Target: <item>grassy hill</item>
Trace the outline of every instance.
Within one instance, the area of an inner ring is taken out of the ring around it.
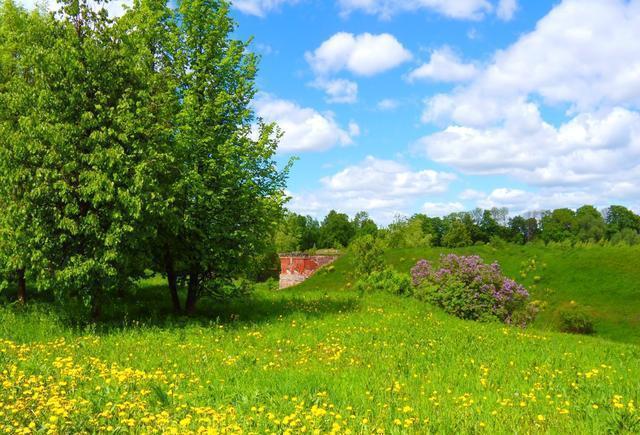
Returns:
[[[167,317],[166,290],[159,281],[146,282],[140,289],[137,305],[114,305],[113,320],[126,312],[125,321],[112,321],[79,330],[36,305],[24,311],[0,308],[0,431],[28,433],[38,431],[57,433],[95,432],[230,433],[490,433],[634,433],[640,432],[639,402],[640,346],[538,330],[524,330],[457,320],[412,299],[380,294],[360,295],[348,288],[348,257],[337,262],[333,271],[324,271],[300,286],[279,293],[260,288],[251,299],[222,305],[203,305],[197,318]],[[390,258],[403,270],[413,261],[412,257],[437,250],[390,253]],[[550,263],[543,281],[553,277]],[[518,269],[518,261],[504,267]]]
[[[609,339],[640,344],[640,250],[636,247],[606,247],[572,248],[533,246],[506,245],[498,249],[490,246],[478,246],[463,248],[425,248],[388,250],[385,261],[399,271],[408,272],[418,259],[438,260],[441,254],[452,252],[465,255],[474,254],[480,255],[486,262],[498,261],[506,274],[526,286],[530,291],[532,298],[547,302],[548,306],[540,315],[533,326],[539,329],[556,330],[558,309],[570,305],[572,301],[584,307],[595,319],[596,335]],[[335,273],[318,277],[304,284],[307,288],[324,289],[339,289],[351,281],[349,274],[351,260],[348,255],[335,262]],[[526,269],[534,259],[537,267]]]

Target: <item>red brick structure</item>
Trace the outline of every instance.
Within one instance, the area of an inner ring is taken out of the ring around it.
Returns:
[[[281,289],[301,283],[315,273],[321,267],[331,263],[338,258],[336,255],[311,255],[299,253],[288,253],[286,254],[280,254],[281,269],[279,285]]]

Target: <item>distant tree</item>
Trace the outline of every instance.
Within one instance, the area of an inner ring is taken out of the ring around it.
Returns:
[[[472,244],[471,236],[469,232],[468,227],[460,218],[451,220],[448,228],[442,239],[442,246],[449,247],[459,247],[468,246]]]
[[[606,224],[607,237],[612,238],[614,234],[620,232],[626,228],[636,231],[640,231],[640,217],[624,206],[612,205],[604,211],[604,215]]]
[[[630,228],[624,228],[620,231],[612,235],[611,242],[613,244],[625,244],[631,246],[640,244],[640,234],[636,231]]]
[[[433,217],[423,216],[422,221],[422,225],[423,233],[431,236],[430,238],[432,245],[437,246],[441,246],[442,238],[446,230],[446,225],[440,217]]]
[[[356,237],[359,237],[363,235],[368,234],[375,236],[378,231],[378,227],[376,223],[372,220],[367,212],[363,211],[356,213],[352,222],[355,230]]]
[[[589,241],[598,241],[603,239],[606,235],[606,225],[602,215],[594,206],[586,205],[579,208],[576,213],[577,236],[579,240],[584,242]]]
[[[484,242],[488,242],[490,238],[495,236],[502,237],[504,236],[504,231],[503,233],[502,228],[498,223],[493,214],[490,210],[484,210],[481,220],[479,224],[480,232],[481,236],[480,240]]]
[[[320,229],[320,247],[325,248],[339,248],[348,246],[348,245],[355,235],[355,228],[349,220],[349,217],[345,214],[331,210],[322,223]]]
[[[541,232],[541,236],[545,242],[556,241],[573,240],[577,232],[577,225],[575,212],[573,210],[566,208],[557,209],[543,217],[541,221],[542,230]]]
[[[310,216],[299,216],[298,218],[301,231],[301,250],[307,250],[312,249],[318,246],[319,242],[320,234],[320,225],[318,221],[314,218]]]
[[[293,252],[301,250],[302,240],[302,229],[300,225],[300,220],[301,216],[296,215],[295,213],[287,212],[283,216],[279,223],[275,236],[275,247],[277,251],[281,253],[288,252]]]
[[[509,229],[511,233],[510,240],[515,243],[522,244],[526,243],[527,239],[527,221],[524,217],[520,216],[515,216],[509,220]]]

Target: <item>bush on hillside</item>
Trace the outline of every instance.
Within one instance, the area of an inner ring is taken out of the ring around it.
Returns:
[[[411,281],[408,275],[396,271],[388,267],[384,269],[375,271],[368,275],[362,277],[355,283],[355,289],[362,293],[369,292],[383,292],[396,295],[405,296],[410,296],[412,293],[412,288]]]
[[[352,255],[352,260],[354,265],[353,269],[356,277],[362,277],[367,276],[374,272],[383,270],[385,268],[383,254],[384,254],[383,243],[377,238],[369,234],[356,238],[350,245],[349,249]]]
[[[421,260],[410,270],[416,296],[442,308],[448,313],[464,319],[486,321],[497,320],[510,324],[522,326],[531,321],[535,313],[530,311],[529,315],[521,315],[527,311],[529,295],[526,289],[515,281],[504,276],[498,263],[485,264],[479,256],[460,256],[451,254],[441,257],[440,267],[437,271],[428,260]]]
[[[595,332],[593,318],[584,308],[577,305],[573,305],[567,308],[561,308],[559,312],[560,330],[564,332],[579,334],[591,334]]]

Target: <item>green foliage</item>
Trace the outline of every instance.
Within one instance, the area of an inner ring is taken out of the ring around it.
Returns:
[[[566,208],[557,209],[542,217],[541,222],[542,231],[541,232],[541,236],[545,242],[558,242],[567,240],[572,241],[576,233],[577,227],[576,215],[574,211]]]
[[[414,292],[408,274],[398,272],[388,267],[381,270],[375,270],[369,274],[361,276],[357,281],[355,285],[355,290],[364,293],[382,292],[395,295],[404,296],[410,296]]]
[[[614,233],[611,238],[611,244],[615,245],[619,245],[623,244],[625,245],[632,246],[640,244],[640,233],[630,228],[624,228],[618,232]]]
[[[559,327],[561,331],[566,332],[580,334],[591,334],[595,332],[594,323],[593,318],[586,309],[574,303],[565,308],[558,309]]]
[[[470,233],[467,227],[462,220],[455,219],[451,221],[451,222],[446,232],[443,236],[442,241],[442,246],[449,247],[457,247],[468,246],[472,244],[472,241]]]
[[[246,42],[231,38],[236,28],[227,1],[184,0],[175,11],[166,2],[147,0],[135,3],[122,17],[112,19],[86,2],[68,0],[57,14],[27,13],[5,1],[0,12],[0,197],[0,204],[6,212],[0,219],[0,257],[6,268],[25,272],[39,288],[54,289],[60,298],[76,298],[92,305],[96,315],[102,302],[122,292],[151,268],[168,275],[174,295],[177,277],[189,277],[189,309],[203,293],[219,294],[213,287],[253,273],[252,267],[273,250],[274,226],[281,214],[288,166],[278,170],[274,158],[280,131],[255,119],[250,103],[254,96],[257,59]]]
[[[426,232],[423,217],[423,215],[415,215],[408,219],[399,216],[389,225],[384,234],[385,243],[388,247],[393,248],[427,247],[431,245],[432,235]]]
[[[355,235],[355,229],[349,220],[349,217],[345,214],[331,210],[322,222],[320,229],[320,247],[327,248],[339,248],[348,246],[348,245]]]
[[[383,270],[385,266],[384,261],[384,251],[383,244],[380,239],[367,234],[353,240],[349,247],[353,264],[353,269],[356,277],[362,277]]]

